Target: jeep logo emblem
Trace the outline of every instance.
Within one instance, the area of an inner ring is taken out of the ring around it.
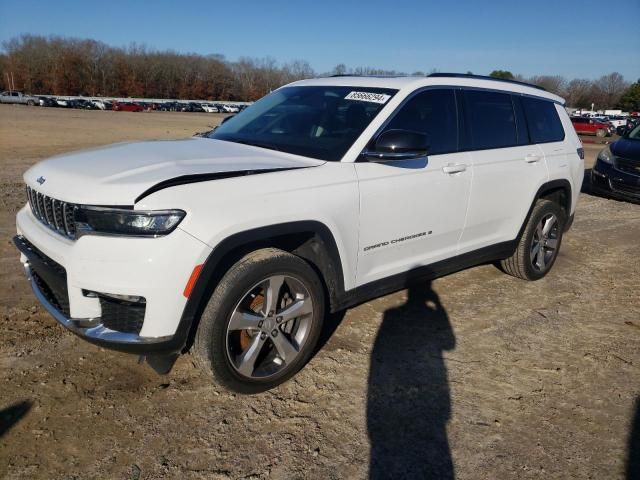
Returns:
[[[40,176],[36,181],[41,185],[47,180],[42,176]]]

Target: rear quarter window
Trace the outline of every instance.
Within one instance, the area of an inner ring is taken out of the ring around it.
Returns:
[[[522,97],[522,102],[527,120],[530,138],[533,143],[546,143],[560,141],[564,140],[565,136],[563,127],[554,103],[550,101],[543,100],[526,97]]]

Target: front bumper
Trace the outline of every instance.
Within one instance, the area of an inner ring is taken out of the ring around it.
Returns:
[[[140,239],[123,237],[85,236],[76,241],[70,241],[41,224],[26,206],[19,212],[17,218],[18,236],[13,240],[21,253],[21,259],[36,298],[58,323],[88,341],[111,349],[139,354],[172,353],[182,350],[186,335],[179,327],[186,300],[182,293],[194,266],[204,262],[211,249],[180,229],[165,237]],[[107,295],[121,295],[137,296],[143,300],[142,317],[134,305],[115,301]],[[136,328],[131,328],[130,320],[139,321]]]
[[[597,160],[591,172],[591,186],[595,191],[607,194],[612,196],[635,201],[640,201],[640,175],[636,175],[619,169],[614,165]]]
[[[34,278],[31,264],[27,262],[24,266],[27,277],[36,298],[49,314],[61,325],[89,342],[112,349],[132,353],[170,353],[177,352],[181,348],[174,339],[175,336],[158,337],[154,338],[142,337],[138,334],[118,332],[105,327],[100,318],[82,319],[74,319],[66,317],[51,301]],[[16,243],[20,241],[16,238]]]

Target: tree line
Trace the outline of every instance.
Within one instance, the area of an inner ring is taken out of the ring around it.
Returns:
[[[495,70],[490,73],[491,77],[513,80],[522,81],[543,87],[548,91],[565,98],[568,106],[579,108],[590,108],[593,103],[596,109],[601,109],[618,107],[628,111],[640,111],[640,79],[634,83],[628,83],[620,73],[615,72],[602,76],[596,80],[582,79],[574,79],[568,80],[564,77],[547,75],[535,76],[528,78],[503,70]]]
[[[0,88],[7,90],[11,85],[16,89],[38,94],[165,98],[253,101],[282,85],[296,80],[332,74],[387,75],[404,73],[367,67],[352,68],[339,64],[329,72],[319,74],[304,59],[282,64],[269,57],[260,59],[244,57],[232,62],[221,55],[204,55],[153,50],[143,45],[133,44],[125,48],[113,47],[93,39],[80,39],[52,36],[21,35],[4,43],[0,56]],[[527,78],[502,70],[494,70],[490,75],[533,83],[566,98],[568,106],[589,108],[593,102],[596,108],[620,107],[629,110],[640,110],[640,81],[630,85],[617,71],[594,80],[584,79],[567,79],[560,76],[536,76]],[[426,75],[424,71],[414,71],[412,75]]]

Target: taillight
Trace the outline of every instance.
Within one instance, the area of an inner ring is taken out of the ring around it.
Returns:
[[[584,148],[580,147],[578,148],[577,149],[577,153],[580,158],[580,159],[584,160]]]

